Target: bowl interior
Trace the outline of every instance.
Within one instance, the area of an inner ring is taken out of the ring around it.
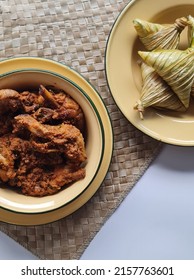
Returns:
[[[38,88],[40,84],[47,85],[51,85],[63,90],[71,96],[81,107],[85,116],[87,130],[86,133],[86,149],[87,155],[86,174],[85,178],[70,185],[54,195],[42,197],[34,197],[26,196],[15,191],[6,186],[0,188],[0,206],[6,209],[22,213],[40,213],[56,209],[67,204],[78,197],[90,185],[97,173],[103,154],[103,128],[102,121],[96,107],[84,91],[79,88],[76,84],[66,78],[51,72],[35,70],[23,70],[5,74],[0,79],[1,88],[11,88],[19,91],[25,89]]]

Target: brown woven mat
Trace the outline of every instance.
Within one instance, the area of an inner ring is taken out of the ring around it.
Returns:
[[[46,225],[36,226],[19,226],[0,223],[0,229],[40,258],[45,259],[79,259],[89,243],[105,222],[119,205],[143,173],[160,150],[161,144],[140,132],[125,119],[116,106],[109,92],[104,71],[104,56],[107,39],[112,26],[119,13],[129,1],[124,0],[11,0],[0,0],[0,59],[19,56],[36,56],[53,59],[65,63],[85,76],[98,91],[102,97],[109,111],[113,126],[115,143],[112,162],[108,173],[102,185],[94,196],[84,206],[68,217]]]

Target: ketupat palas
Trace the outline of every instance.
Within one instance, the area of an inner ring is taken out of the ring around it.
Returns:
[[[188,39],[190,48],[194,48],[194,16],[193,18],[190,14],[188,17],[188,18],[190,25],[188,28]],[[191,89],[191,96],[194,97],[194,81]]]
[[[188,35],[189,47],[194,48],[194,16],[193,18],[190,14],[188,17],[188,24],[189,22],[188,31]]]
[[[188,22],[187,18],[183,17],[176,19],[174,23],[172,24],[165,25],[154,23],[139,19],[134,19],[133,24],[136,31],[139,37],[139,38],[147,50],[152,51],[150,50],[161,49],[176,49],[178,46],[180,39],[180,35],[181,33],[188,24]]]
[[[171,110],[184,112],[187,109],[185,107],[176,95],[171,89],[165,81],[158,75],[154,69],[146,64],[147,63],[142,62],[141,64],[141,68],[142,80],[143,81],[141,93],[140,98],[135,105],[134,108],[138,110],[140,114],[141,119],[144,119],[143,115],[144,109],[151,106],[154,107],[162,109],[167,109]]]
[[[141,119],[143,116],[143,112],[146,107],[156,107],[160,109],[170,109],[176,111],[184,111],[189,107],[190,97],[193,90],[194,92],[194,79],[193,75],[194,71],[193,49],[194,19],[191,15],[186,18],[183,17],[176,20],[174,25],[168,25],[168,28],[171,28],[171,36],[172,34],[172,27],[179,23],[180,26],[177,25],[178,30],[174,33],[175,38],[172,37],[166,38],[167,30],[163,25],[150,23],[145,21],[137,20],[133,20],[139,37],[151,35],[147,42],[148,44],[150,39],[154,44],[154,37],[157,44],[161,43],[158,50],[157,49],[157,45],[155,45],[156,49],[152,51],[142,52],[140,50],[139,54],[142,58],[144,62],[141,67],[142,77],[143,83],[140,97],[134,107],[136,109],[140,112]],[[186,26],[188,24],[188,35],[189,47],[186,51],[175,50],[180,40],[180,33]],[[166,48],[170,50],[165,50]]]
[[[194,76],[194,49],[189,48],[186,50],[158,50],[150,52],[146,52],[140,51],[138,53],[141,57],[149,66],[153,67],[160,76],[171,88],[181,101],[186,108],[190,107],[189,106],[191,90],[193,84]]]

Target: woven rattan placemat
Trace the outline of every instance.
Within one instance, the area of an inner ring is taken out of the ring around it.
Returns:
[[[101,227],[123,200],[158,153],[161,147],[161,143],[157,142],[136,129],[125,119],[115,104],[108,89],[104,68],[104,58],[107,39],[112,26],[119,13],[129,1],[124,0],[11,0],[0,0],[0,59],[21,56],[37,56],[52,59],[66,64],[81,73],[96,88],[103,99],[109,111],[114,131],[114,149],[112,161],[107,175],[103,183],[97,192],[87,203],[74,213],[67,217],[55,222],[46,225],[36,226],[19,226],[0,223],[0,229],[40,258],[45,259],[79,259],[84,250]]]

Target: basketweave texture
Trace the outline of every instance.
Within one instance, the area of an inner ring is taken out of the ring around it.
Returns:
[[[97,90],[103,99],[109,112],[114,132],[114,148],[112,161],[107,176],[97,192],[87,203],[74,213],[58,221],[49,224],[37,226],[24,226],[10,225],[0,222],[0,229],[33,253],[41,259],[79,259],[86,248],[96,234],[143,174],[162,146],[161,143],[145,135],[126,120],[115,104],[109,91],[105,75],[104,63],[105,49],[109,33],[113,24],[120,12],[129,1],[121,0],[9,0],[0,0],[0,59],[21,56],[37,56],[52,59],[63,63],[71,67],[83,75]]]

